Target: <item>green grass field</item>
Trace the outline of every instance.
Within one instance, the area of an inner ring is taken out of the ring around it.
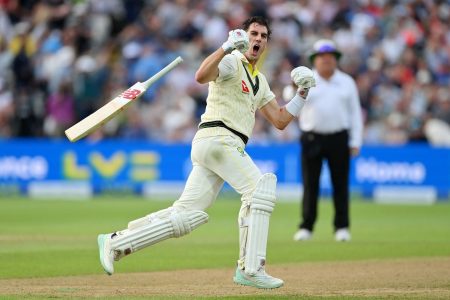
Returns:
[[[118,199],[105,197],[87,201],[30,200],[22,198],[0,201],[0,279],[31,278],[99,274],[103,273],[98,260],[96,238],[97,234],[123,229],[129,221],[170,205],[168,201],[151,201],[133,197]],[[299,203],[280,202],[277,206],[271,220],[268,250],[268,265],[317,262],[356,261],[381,260],[403,258],[450,257],[450,204],[446,202],[429,206],[411,205],[381,205],[354,199],[351,206],[353,240],[349,243],[338,243],[333,240],[332,229],[332,207],[330,201],[321,201],[319,217],[313,241],[300,244],[291,240],[298,223]],[[240,205],[239,201],[220,197],[209,211],[211,221],[186,237],[166,241],[134,254],[115,264],[117,273],[189,269],[234,268],[238,251],[237,213]]]

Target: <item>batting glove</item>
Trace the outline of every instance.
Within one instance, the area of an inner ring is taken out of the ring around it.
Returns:
[[[291,71],[291,78],[292,80],[297,86],[299,88],[297,92],[305,100],[307,96],[311,87],[315,87],[316,85],[312,70],[306,67],[302,66],[296,68]]]
[[[240,29],[236,29],[229,32],[229,36],[227,41],[223,43],[222,47],[226,54],[230,53],[235,49],[236,49],[242,53],[245,53],[249,48],[249,39],[247,34],[244,30]]]

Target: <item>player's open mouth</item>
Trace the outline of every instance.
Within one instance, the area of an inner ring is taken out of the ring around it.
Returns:
[[[260,46],[258,45],[254,45],[252,49],[252,53],[253,55],[257,55],[260,48]]]

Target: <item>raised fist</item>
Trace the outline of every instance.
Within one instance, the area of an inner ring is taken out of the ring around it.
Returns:
[[[291,71],[291,78],[292,80],[299,88],[308,89],[315,86],[316,85],[312,70],[304,66],[301,66],[296,68]]]
[[[240,29],[236,29],[229,32],[229,36],[227,41],[223,43],[222,47],[226,54],[227,53],[231,53],[232,50],[236,49],[242,53],[244,53],[248,50],[249,46],[249,39],[247,34],[244,30]]]
[[[296,84],[298,88],[297,93],[304,99],[306,99],[308,95],[309,91],[310,88],[316,86],[315,79],[313,75],[313,72],[309,68],[302,66],[296,68],[291,71],[291,77],[292,81]]]

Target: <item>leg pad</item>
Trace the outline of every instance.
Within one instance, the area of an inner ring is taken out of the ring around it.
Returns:
[[[128,229],[120,232],[112,239],[111,244],[112,249],[114,249],[116,257],[121,257],[149,246],[169,238],[176,237],[180,237],[189,233],[201,225],[207,223],[208,219],[208,214],[202,211],[195,210],[187,211],[178,211],[171,206],[170,208],[162,210],[131,222],[128,224]]]
[[[267,173],[260,178],[257,184],[250,203],[250,211],[248,219],[248,228],[245,253],[244,268],[246,274],[255,274],[261,267],[265,265],[266,255],[266,251],[270,217],[274,209],[276,198],[276,184],[277,180],[275,174]]]

